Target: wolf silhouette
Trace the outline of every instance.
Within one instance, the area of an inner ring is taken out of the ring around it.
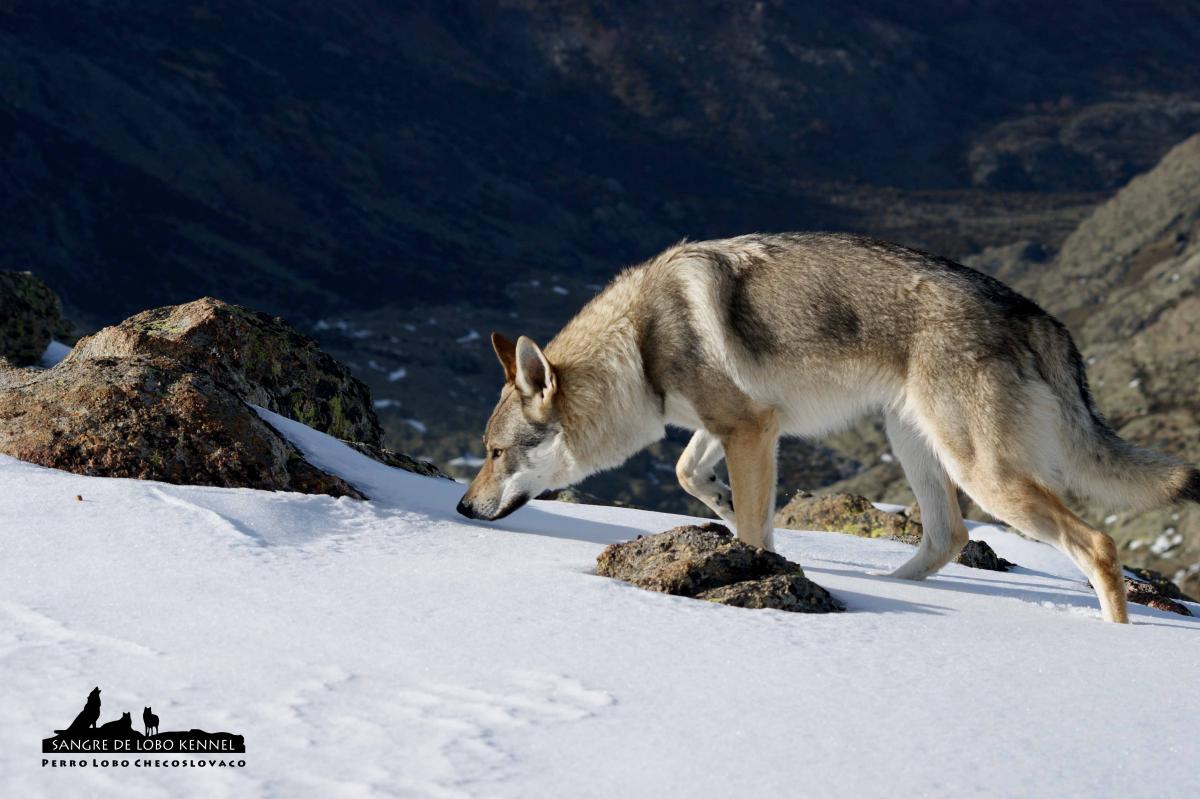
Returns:
[[[151,707],[147,706],[143,712],[143,719],[145,727],[145,734],[148,736],[152,734],[150,730],[154,730],[154,734],[158,732],[159,720],[158,716],[152,712]]]
[[[95,728],[100,712],[101,703],[100,698],[100,691],[99,687],[94,687],[87,699],[84,707],[71,724],[66,730],[56,730],[56,733],[79,733],[91,728]]]
[[[107,722],[98,728],[101,733],[132,732],[132,725],[131,714],[125,711],[119,719]]]

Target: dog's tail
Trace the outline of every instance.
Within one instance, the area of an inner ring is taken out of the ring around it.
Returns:
[[[1074,493],[1112,508],[1142,508],[1185,501],[1200,502],[1200,470],[1163,454],[1135,446],[1121,438],[1107,423],[1096,405],[1087,380],[1082,357],[1066,329],[1057,320],[1049,319],[1051,325],[1035,331],[1034,353],[1041,373],[1063,406],[1066,427],[1063,431],[1068,457],[1066,483]]]

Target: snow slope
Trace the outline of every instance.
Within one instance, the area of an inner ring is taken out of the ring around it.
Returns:
[[[262,411],[316,462],[358,484],[373,501],[78,477],[0,457],[0,796],[353,796],[485,797],[693,796],[1200,796],[1199,694],[1200,621],[1133,606],[1133,627],[1101,624],[1094,597],[1070,564],[1050,549],[989,526],[973,530],[1023,569],[1006,575],[953,566],[917,585],[871,574],[900,564],[911,551],[906,545],[825,533],[778,532],[779,548],[849,605],[848,614],[815,616],[744,610],[649,593],[590,573],[603,544],[668,528],[684,519],[640,511],[536,502],[499,524],[471,523],[452,513],[462,487],[389,469],[316,432]],[[152,704],[165,729],[197,727],[242,733],[247,741],[246,768],[42,768],[39,739],[71,721],[94,684],[103,688],[102,722]]]

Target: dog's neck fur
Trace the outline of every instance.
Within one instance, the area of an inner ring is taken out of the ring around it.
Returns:
[[[557,400],[567,445],[575,459],[582,476],[618,466],[638,451],[661,438],[666,433],[661,400],[654,395],[645,378],[636,319],[640,279],[635,270],[621,276],[607,289],[591,301],[547,346],[546,354],[558,377],[559,396]]]

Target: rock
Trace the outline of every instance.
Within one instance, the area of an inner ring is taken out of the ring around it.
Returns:
[[[992,548],[986,542],[978,540],[969,540],[955,561],[958,563],[973,568],[1006,572],[1016,565],[998,556]]]
[[[36,463],[83,474],[141,478],[177,483],[299,491],[363,498],[357,489],[311,465],[246,404],[260,405],[342,439],[360,451],[391,466],[430,476],[447,477],[437,467],[382,448],[380,427],[365,386],[309,338],[294,331],[282,320],[206,297],[195,302],[143,312],[81,340],[63,362],[43,373],[7,369],[0,380],[0,452]]]
[[[1169,151],[1154,168],[1132,180],[1111,198],[1099,206],[1065,240],[1051,270],[1045,270],[1035,286],[1049,301],[1047,309],[1067,316],[1068,323],[1072,320],[1071,309],[1091,305],[1106,293],[1125,284],[1147,289],[1157,277],[1150,273],[1154,264],[1179,256],[1194,237],[1195,226],[1200,219],[1200,133],[1181,142]]]
[[[607,547],[598,558],[598,574],[626,581],[650,590],[692,596],[702,591],[742,581],[800,570],[799,566],[774,553],[752,547],[736,539],[726,527],[715,522],[701,526],[681,526],[656,535],[640,537],[632,541]]]
[[[1129,97],[1056,109],[1005,119],[975,137],[965,157],[973,184],[990,188],[1023,191],[1040,191],[1068,186],[1084,190],[1111,189],[1120,186],[1136,174],[1154,165],[1172,144],[1194,132],[1200,124],[1200,102],[1178,97]]]
[[[72,361],[134,356],[166,356],[193,370],[203,371],[244,399],[343,440],[363,442],[377,448],[382,447],[382,432],[367,390],[343,365],[319,348],[314,340],[295,331],[284,320],[208,297],[185,304],[145,311],[79,341],[67,360]]]
[[[624,503],[606,501],[594,495],[573,487],[562,489],[552,489],[544,492],[536,499],[557,501],[572,504],[582,504],[601,505],[620,506]]]
[[[1166,598],[1191,602],[1197,602],[1197,600],[1185,593],[1171,580],[1161,573],[1151,569],[1134,567],[1126,565],[1124,568],[1127,575],[1132,575],[1145,584],[1149,584],[1161,595]]]
[[[799,574],[777,575],[757,580],[744,581],[698,593],[696,598],[739,607],[759,609],[768,608],[794,612],[825,613],[843,611],[845,607],[823,588]]]
[[[344,443],[365,455],[389,466],[425,476],[453,480],[453,478],[443,472],[438,466],[431,462],[418,460],[403,453],[395,452],[379,446],[373,446],[364,442],[344,441]]]
[[[849,494],[835,494],[816,496],[800,490],[775,516],[775,526],[791,529],[832,531],[872,538],[890,538],[913,544],[919,543],[922,531],[919,523],[899,514],[879,510],[865,497]]]
[[[800,490],[790,502],[776,513],[775,526],[793,529],[838,532],[864,537],[892,539],[918,546],[923,534],[918,505],[914,504],[899,514],[879,510],[865,497],[849,494],[836,494],[816,496]],[[997,571],[1007,571],[1016,565],[996,555],[989,545],[981,541],[969,541],[955,561],[969,567]]]
[[[1160,610],[1187,616],[1193,615],[1190,609],[1174,598],[1161,591],[1153,584],[1125,576],[1128,601],[1144,605]]]
[[[597,559],[597,574],[619,579],[649,590],[704,599],[743,607],[770,608],[800,612],[830,612],[844,608],[823,589],[807,580],[800,566],[775,553],[753,547],[737,540],[724,525],[713,523],[700,526],[684,526],[607,547]]]
[[[60,298],[42,281],[30,272],[0,271],[0,356],[9,360],[13,365],[22,366],[36,364],[54,336],[65,329]]]
[[[49,370],[8,369],[0,372],[0,451],[12,457],[77,474],[157,480],[171,483],[295,491],[362,498],[361,494],[343,480],[314,467],[224,384],[204,372],[194,372],[179,362],[163,356],[140,355],[122,358],[69,359]]]

